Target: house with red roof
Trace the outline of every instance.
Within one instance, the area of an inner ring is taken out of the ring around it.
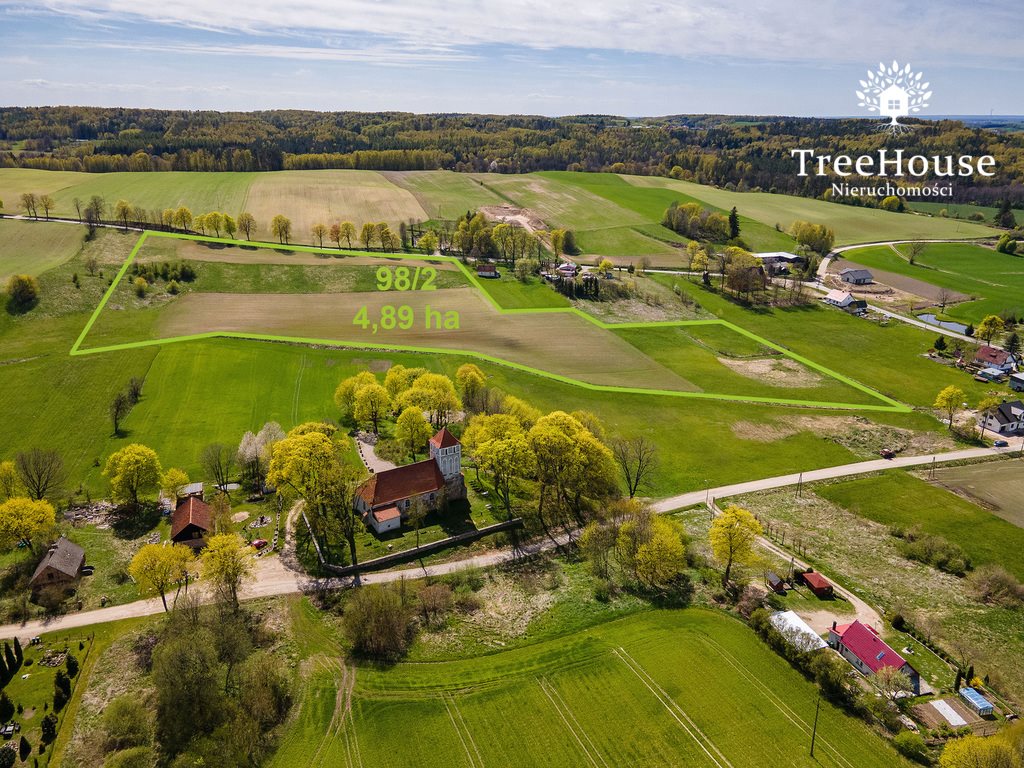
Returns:
[[[1005,373],[1011,373],[1017,370],[1019,361],[1015,355],[1002,349],[987,345],[982,345],[977,350],[975,356],[975,362],[985,369],[991,368],[995,368]]]
[[[357,489],[355,500],[356,510],[361,513],[366,524],[378,534],[398,530],[414,504],[421,504],[429,511],[436,509],[449,500],[466,499],[466,489],[461,467],[461,443],[445,426],[429,440],[429,459],[374,474]]]
[[[855,620],[851,624],[837,625],[834,621],[828,636],[828,644],[832,647],[859,671],[866,676],[871,676],[885,667],[893,667],[905,674],[910,681],[912,691],[916,696],[921,694],[921,681],[919,673],[897,652],[884,642],[874,628]]]
[[[200,549],[206,546],[206,537],[213,528],[213,517],[211,508],[199,496],[191,495],[178,502],[171,518],[171,542],[185,544],[196,549]]]

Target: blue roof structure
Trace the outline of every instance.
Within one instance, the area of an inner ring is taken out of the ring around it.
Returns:
[[[972,708],[980,714],[991,714],[993,710],[993,705],[981,694],[975,689],[971,687],[960,688],[959,694]]]

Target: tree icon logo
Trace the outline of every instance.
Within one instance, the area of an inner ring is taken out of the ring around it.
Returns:
[[[921,72],[913,73],[910,64],[901,67],[895,60],[890,67],[880,62],[877,71],[867,71],[867,79],[859,81],[861,89],[855,92],[859,100],[858,105],[889,119],[888,123],[882,123],[879,129],[897,135],[912,128],[899,122],[898,118],[908,116],[927,107],[933,92],[929,90],[930,82],[922,82],[923,76]]]

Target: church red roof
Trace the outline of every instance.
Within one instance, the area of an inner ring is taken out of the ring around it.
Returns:
[[[430,439],[431,444],[438,448],[446,448],[460,445],[460,442],[445,426]]]
[[[359,496],[372,508],[386,504],[391,504],[415,496],[439,491],[445,487],[445,481],[436,461],[433,458],[377,473],[370,477],[359,489]]]

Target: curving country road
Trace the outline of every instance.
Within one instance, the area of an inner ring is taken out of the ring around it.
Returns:
[[[903,468],[997,456],[1015,455],[1022,447],[1023,437],[1012,442],[1009,448],[974,448],[943,453],[872,460],[751,481],[686,493],[660,500],[651,506],[657,512],[662,513],[742,494],[796,485],[800,483],[858,475],[893,468]],[[66,630],[124,619],[154,615],[164,610],[158,597],[120,605],[18,624],[0,625],[0,638],[17,636],[24,641],[43,632]],[[463,569],[489,567],[552,549],[556,544],[550,540],[540,540],[516,549],[498,550],[455,561],[362,575],[362,583],[383,583],[449,574]],[[240,597],[245,600],[300,593],[317,588],[342,588],[351,584],[351,579],[316,580],[287,568],[280,558],[268,558],[258,561],[255,580],[241,588]],[[844,589],[843,594],[867,620],[877,621],[878,612]],[[762,545],[791,557],[771,542],[764,539]],[[568,542],[568,536],[555,537],[559,545]]]

